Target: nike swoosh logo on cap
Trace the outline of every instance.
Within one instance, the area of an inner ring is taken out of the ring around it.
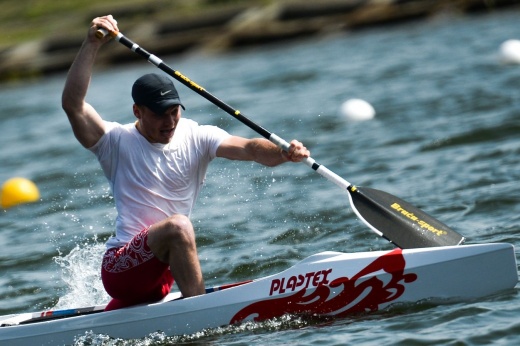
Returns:
[[[170,90],[163,92],[162,91],[160,92],[161,96],[163,96],[169,93],[170,92],[172,91]]]

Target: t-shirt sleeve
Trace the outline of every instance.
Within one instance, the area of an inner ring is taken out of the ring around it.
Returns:
[[[119,123],[113,122],[104,121],[105,125],[105,132],[95,145],[87,149],[94,153],[101,165],[107,177],[110,178],[112,170],[112,165],[114,161],[112,155],[113,155],[112,151],[118,148],[112,144],[117,140],[118,134],[122,131],[122,127]]]
[[[216,156],[216,152],[218,148],[223,141],[231,136],[228,132],[218,127],[209,125],[203,125],[199,127],[200,139],[207,144],[208,154],[211,159],[214,159]]]
[[[116,127],[120,124],[113,122],[104,121],[105,127],[105,132],[102,136],[98,141],[98,142],[88,149],[92,152],[97,156],[98,156],[108,149],[110,138],[109,140],[110,135],[114,129]]]

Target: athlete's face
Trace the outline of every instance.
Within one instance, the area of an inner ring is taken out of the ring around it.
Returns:
[[[158,143],[167,144],[171,141],[178,123],[181,117],[181,109],[180,105],[175,105],[171,107],[163,114],[157,114],[153,112],[148,108],[144,106],[138,106],[134,104],[133,108],[134,114],[138,119],[137,128],[142,135],[151,143]]]

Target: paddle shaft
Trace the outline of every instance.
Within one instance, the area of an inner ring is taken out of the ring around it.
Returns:
[[[421,210],[396,197],[385,192],[374,189],[362,189],[353,185],[324,166],[318,163],[310,156],[301,161],[322,176],[348,192],[351,206],[362,222],[366,224],[372,231],[402,248],[407,248],[458,245],[464,241],[464,237],[457,233],[441,222],[435,219]],[[109,34],[122,44],[181,83],[205,98],[253,130],[279,147],[283,150],[288,151],[290,144],[280,137],[253,122],[240,112],[216,97],[199,85],[178,71],[173,69],[156,56],[150,53],[119,32],[112,32]],[[104,29],[99,29],[97,34],[100,38],[110,33]]]
[[[110,33],[116,40],[137,54],[141,56],[149,62],[192,90],[208,100],[247,126],[285,151],[289,149],[290,144],[280,137],[255,123],[245,116],[240,112],[210,93],[202,87],[178,71],[175,70],[163,62],[163,60],[145,50],[136,43],[129,39],[118,31],[117,33]],[[309,157],[301,161],[330,181],[342,188],[347,189],[353,185],[324,166],[318,163],[313,158]],[[107,31],[103,29],[98,29],[98,37],[102,37],[106,35]]]

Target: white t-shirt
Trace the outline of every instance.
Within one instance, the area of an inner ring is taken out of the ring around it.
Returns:
[[[223,140],[230,136],[226,131],[214,126],[200,126],[192,120],[181,118],[178,124],[171,142],[167,144],[150,143],[137,130],[134,123],[123,125],[113,122],[105,122],[105,133],[97,143],[90,149],[97,157],[112,189],[118,215],[116,221],[116,234],[107,241],[107,248],[123,246],[135,235],[149,226],[174,214],[182,214],[189,217],[204,180],[209,162],[216,157],[216,150]]]

